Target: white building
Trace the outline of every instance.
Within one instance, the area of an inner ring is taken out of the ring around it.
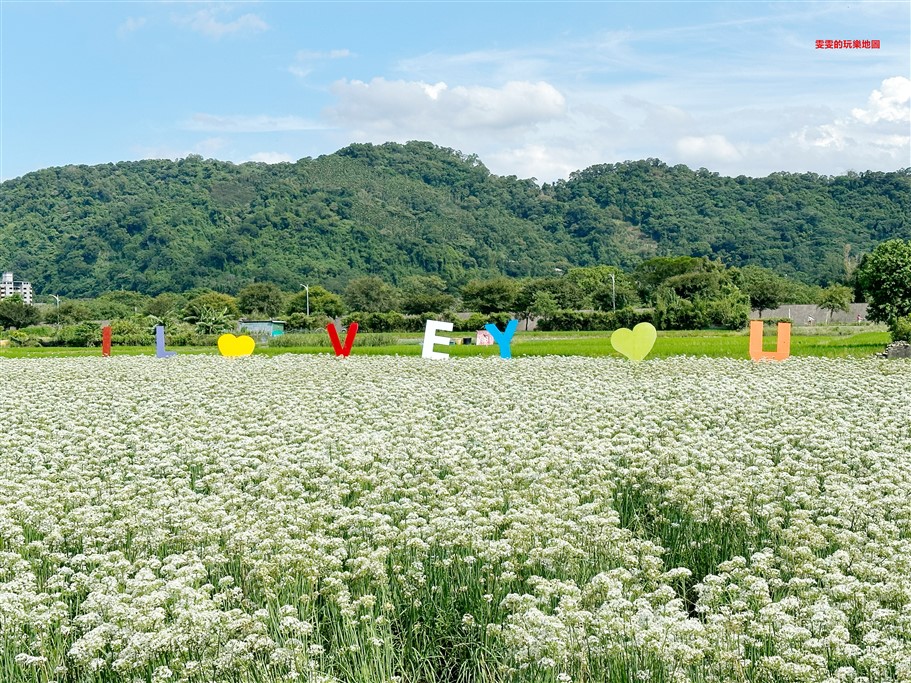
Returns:
[[[2,299],[16,294],[20,295],[26,304],[31,305],[33,298],[32,286],[29,282],[19,281],[14,281],[12,272],[4,272],[0,281],[0,299]]]

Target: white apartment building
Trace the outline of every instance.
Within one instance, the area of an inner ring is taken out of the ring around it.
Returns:
[[[19,293],[25,303],[31,305],[33,298],[33,293],[31,283],[23,281],[14,281],[12,272],[4,272],[0,281],[0,299],[14,295]]]

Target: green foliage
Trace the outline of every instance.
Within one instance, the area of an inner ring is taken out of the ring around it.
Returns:
[[[20,295],[16,294],[0,300],[0,328],[6,329],[11,327],[18,328],[26,327],[34,324],[40,321],[41,317],[37,307],[25,303]]]
[[[217,335],[207,335],[197,333],[195,326],[184,322],[178,321],[166,328],[166,336],[167,344],[174,347],[181,346],[214,346],[217,342]]]
[[[614,330],[625,327],[631,329],[637,324],[644,322],[654,323],[653,313],[649,310],[639,311],[629,307],[614,311],[557,311],[539,320],[536,328],[541,331],[589,331]]]
[[[655,311],[655,326],[662,330],[679,330],[702,329],[705,325],[705,320],[702,313],[692,301],[680,297],[671,289],[659,291]]]
[[[272,319],[277,317],[284,307],[284,295],[280,288],[270,282],[258,282],[250,285],[241,290],[237,298],[237,304],[241,314],[257,318]]]
[[[296,312],[288,316],[286,320],[286,330],[303,331],[325,330],[327,324],[329,324],[333,319],[323,314],[319,314],[308,316],[304,313]]]
[[[93,313],[91,308],[82,302],[76,301],[64,301],[59,306],[53,305],[47,308],[43,317],[45,322],[57,325],[65,325],[77,323],[89,320],[93,318]]]
[[[528,281],[522,287],[516,299],[515,307],[527,317],[533,310],[536,300],[548,304],[548,299],[539,299],[540,293],[547,293],[559,309],[565,310],[585,308],[586,303],[586,295],[576,282],[566,277],[547,277]]]
[[[105,293],[98,297],[87,302],[93,320],[111,320],[130,317],[144,310],[151,298],[136,291],[115,291]]]
[[[542,289],[535,291],[531,301],[528,306],[528,313],[533,316],[546,316],[554,313],[560,309],[553,294],[549,291]]]
[[[734,330],[742,329],[747,326],[751,310],[750,303],[746,295],[737,291],[732,291],[720,298],[700,302],[698,306],[703,313],[702,327],[719,328]]]
[[[313,316],[319,314],[333,318],[340,316],[345,312],[345,306],[341,297],[317,285],[309,286],[309,315]],[[290,298],[284,308],[284,315],[289,316],[296,314],[308,315],[308,291],[301,291]]]
[[[153,316],[163,319],[168,318],[180,318],[182,313],[188,302],[185,296],[171,292],[165,292],[158,295],[147,302],[142,312],[146,315]]]
[[[681,257],[648,259],[635,270],[642,297],[655,302],[655,324],[658,329],[668,330],[701,329],[712,327],[738,329],[744,326],[749,318],[750,302],[748,296],[735,285],[735,281],[746,282],[742,271],[728,270],[720,262],[706,258]],[[752,271],[747,271],[748,278]]]
[[[774,309],[787,301],[789,290],[787,282],[781,277],[771,270],[756,266],[746,266],[734,275],[734,279],[738,287],[748,296],[751,308],[759,311],[760,319],[764,310]]]
[[[57,337],[60,345],[76,347],[100,346],[102,339],[102,331],[101,326],[95,323],[84,322],[79,324],[62,327]]]
[[[634,275],[639,291],[639,295],[643,301],[654,303],[657,299],[659,287],[671,278],[694,272],[706,270],[711,262],[707,259],[700,259],[683,256],[681,257],[656,257],[642,262],[635,268]]]
[[[324,329],[322,333],[316,332],[307,333],[297,332],[286,333],[269,339],[269,348],[318,347],[324,347],[331,348],[331,342],[327,333]],[[302,328],[295,328],[304,330],[309,329],[315,330],[315,328]],[[358,341],[360,341],[360,335],[358,335]]]
[[[6,335],[14,347],[35,347],[40,345],[37,337],[22,330],[15,330],[10,332]]]
[[[452,314],[441,312],[427,312],[417,315],[406,316],[397,312],[391,312],[375,313],[352,313],[345,316],[342,321],[345,326],[349,326],[353,322],[358,322],[360,331],[377,333],[400,332],[424,332],[427,320],[447,321],[454,322],[454,326],[458,322]]]
[[[405,279],[400,286],[401,296],[401,310],[406,314],[418,314],[430,311],[443,311],[450,310],[455,302],[454,297],[446,292],[447,284],[442,278],[436,275],[427,276],[411,276]]]
[[[741,329],[747,324],[750,312],[749,299],[733,286],[728,286],[721,296],[711,299],[698,298],[691,300],[680,297],[671,289],[659,290],[658,301],[655,311],[655,325],[659,330],[695,330],[715,327],[727,329]]]
[[[911,315],[896,317],[890,322],[889,327],[892,341],[903,341],[911,343]]]
[[[812,174],[774,173],[765,178],[726,178],[702,169],[695,172],[682,165],[670,167],[655,158],[647,160],[595,166],[571,175],[569,180],[559,182],[550,190],[555,200],[566,203],[590,196],[599,209],[612,210],[621,223],[656,245],[660,255],[681,254],[716,257],[733,266],[758,265],[809,283],[827,284],[845,279],[853,268],[850,249],[863,253],[880,241],[892,237],[911,238],[911,168],[890,173],[868,172],[829,177]]]
[[[866,317],[870,320],[889,323],[898,317],[911,316],[911,240],[896,239],[884,242],[876,247],[873,252],[864,256],[856,273],[858,285],[864,293],[869,304]]]
[[[209,287],[236,293],[252,282],[272,282],[285,291],[297,291],[301,282],[315,282],[338,292],[360,276],[375,275],[395,284],[418,274],[441,277],[451,294],[470,281],[499,277],[532,278],[607,264],[628,269],[655,255],[707,256],[735,266],[759,265],[812,284],[843,281],[854,267],[851,251],[861,254],[887,238],[911,238],[909,171],[853,173],[836,177],[782,173],[763,178],[729,178],[652,159],[591,167],[553,185],[491,174],[478,159],[424,141],[405,144],[353,145],[332,154],[291,164],[235,164],[197,158],[49,168],[4,182],[0,218],[0,262],[34,284],[38,293],[57,293],[70,298],[97,296],[111,286],[151,295]],[[118,301],[129,310],[108,308],[103,319],[133,314],[133,303]],[[645,284],[653,302],[658,284]]]
[[[818,300],[823,288],[816,285],[811,285],[783,277],[782,282],[784,283],[785,291],[784,299],[780,305],[791,304],[815,304]]]
[[[583,307],[601,310],[613,310],[636,305],[639,301],[635,283],[631,277],[620,269],[612,266],[591,266],[593,267],[573,268],[567,272],[565,278],[577,285],[583,296]]]
[[[399,295],[395,288],[376,276],[366,276],[351,281],[345,289],[344,300],[348,310],[375,313],[389,312],[397,309],[399,301]]]
[[[852,296],[852,292],[850,288],[842,285],[831,285],[822,291],[820,296],[817,301],[817,305],[821,308],[828,311],[829,319],[837,311],[848,312]]]
[[[275,337],[270,338],[268,347],[275,348],[313,347],[331,349],[331,341],[327,333],[324,329],[321,333],[302,334],[298,333],[288,333]],[[399,339],[393,334],[361,333],[359,328],[354,344],[358,347],[385,347],[395,345]],[[344,339],[344,334],[340,335]]]
[[[111,340],[113,345],[140,346],[154,344],[154,337],[148,326],[141,321],[136,319],[119,319],[111,322]]]
[[[472,313],[467,319],[457,319],[454,321],[454,331],[463,332],[475,332],[483,329],[486,324],[494,324],[503,329],[514,316],[509,313]]]
[[[226,309],[227,314],[230,318],[235,319],[239,318],[240,312],[237,301],[233,296],[218,292],[208,291],[191,297],[184,310],[184,320],[191,323],[196,323],[205,309],[214,310]]]
[[[487,280],[472,280],[462,288],[461,294],[464,307],[470,310],[476,310],[482,313],[491,313],[509,311],[513,310],[516,304],[516,298],[519,292],[519,285],[513,278],[499,277]]]
[[[195,317],[194,330],[197,335],[211,335],[233,331],[236,321],[229,315],[227,307],[223,307],[220,309],[202,306],[198,311]]]
[[[364,313],[351,313],[343,318],[343,324],[348,327],[352,322],[357,321],[359,325],[359,330],[366,332],[384,333],[402,331],[406,331],[406,320],[405,316],[397,312],[368,312]]]

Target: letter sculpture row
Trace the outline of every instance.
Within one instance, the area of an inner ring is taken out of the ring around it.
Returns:
[[[635,362],[643,360],[652,349],[657,338],[657,330],[649,323],[640,323],[631,330],[624,327],[613,332],[610,339],[612,347],[619,353]],[[750,322],[749,345],[749,355],[752,360],[784,360],[790,356],[791,323],[778,323],[777,346],[775,351],[763,351],[763,321],[754,320]],[[449,345],[449,338],[436,334],[441,331],[453,331],[453,322],[427,320],[422,347],[422,357],[435,360],[448,358],[449,354],[433,350],[434,345]],[[247,335],[222,334],[218,340],[219,353],[227,358],[251,355],[255,347],[255,340]],[[500,358],[511,359],[511,341],[518,327],[518,320],[511,319],[503,332],[493,324],[487,324],[484,329],[499,347]],[[336,356],[349,357],[358,329],[358,322],[351,322],[343,344],[333,323],[329,323],[326,328]],[[164,326],[157,326],[155,330],[156,342],[156,357],[163,358],[174,356],[176,352],[165,350]],[[105,326],[102,330],[102,355],[108,358],[111,354],[111,326]]]

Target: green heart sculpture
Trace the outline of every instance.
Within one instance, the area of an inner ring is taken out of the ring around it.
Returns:
[[[611,344],[617,352],[634,361],[641,361],[646,357],[653,347],[657,337],[657,331],[652,324],[645,322],[637,324],[632,330],[626,328],[619,328],[611,334]]]

